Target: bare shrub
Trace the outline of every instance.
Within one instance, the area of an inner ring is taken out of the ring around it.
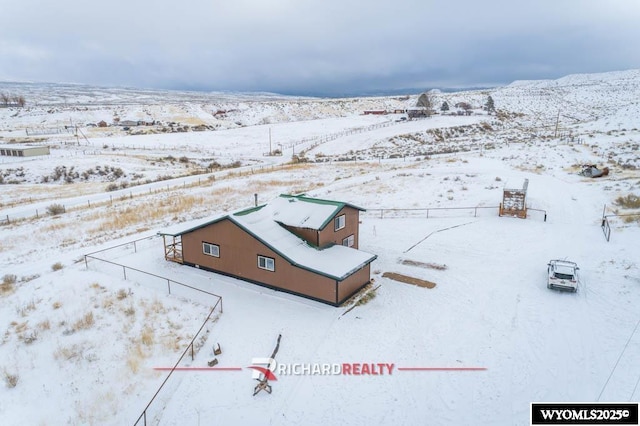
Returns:
[[[4,373],[4,377],[5,385],[9,388],[14,388],[17,386],[19,379],[19,375],[16,373],[12,373],[8,372],[5,368]]]
[[[58,271],[64,268],[63,264],[60,262],[55,262],[51,267],[53,272],[54,271]]]
[[[52,308],[55,310],[60,308],[62,305],[62,303],[58,301],[57,301],[52,304]]]
[[[140,365],[145,356],[144,350],[142,348],[139,344],[137,344],[131,348],[127,357],[127,365],[133,373],[137,373],[140,369]]]
[[[129,292],[126,291],[128,290],[123,289],[119,289],[116,295],[116,296],[118,300],[122,300],[128,297],[129,296]]]
[[[619,206],[628,209],[640,209],[640,196],[633,194],[629,194],[626,196],[621,196],[617,198],[614,203]]]
[[[64,206],[60,204],[56,203],[52,204],[47,207],[47,211],[50,215],[54,216],[59,215],[66,212],[64,211],[66,211]]]
[[[88,312],[80,319],[75,322],[73,326],[73,330],[89,329],[93,326],[95,322],[93,313],[92,312]]]
[[[31,332],[20,335],[20,339],[26,344],[30,344],[34,342],[38,339],[38,334],[37,330],[32,330]]]
[[[149,346],[153,345],[155,340],[154,330],[151,327],[147,326],[142,330],[141,337],[141,341],[144,345]]]
[[[16,290],[15,289],[15,284],[17,280],[17,279],[16,275],[10,274],[5,274],[2,279],[2,283],[0,283],[0,295],[3,295],[11,293]]]
[[[22,306],[21,308],[17,308],[17,312],[23,317],[27,316],[29,312],[30,312],[36,309],[35,301],[31,300],[28,304]]]
[[[81,355],[82,351],[79,345],[75,344],[66,347],[60,346],[54,353],[54,358],[58,360],[62,359],[63,360],[70,360],[78,357]]]

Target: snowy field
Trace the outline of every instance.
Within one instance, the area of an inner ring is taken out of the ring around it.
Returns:
[[[175,371],[146,412],[148,424],[351,425],[380,424],[529,424],[530,402],[640,401],[640,216],[609,216],[611,235],[608,242],[601,228],[603,214],[640,214],[640,206],[621,201],[640,197],[639,71],[566,77],[555,81],[522,82],[486,91],[434,94],[437,103],[471,102],[475,107],[473,116],[442,115],[404,122],[396,115],[362,115],[363,110],[402,108],[417,98],[375,98],[340,100],[292,99],[270,95],[210,97],[168,92],[147,93],[137,102],[137,92],[57,86],[25,93],[39,100],[26,110],[0,109],[0,145],[31,143],[25,132],[46,118],[49,129],[65,122],[83,123],[164,111],[163,121],[197,120],[218,130],[133,135],[118,128],[82,127],[82,133],[40,135],[37,143],[51,145],[51,156],[20,159],[0,157],[0,377],[0,424],[133,424],[138,418],[204,322],[217,299],[195,291],[167,291],[166,278],[221,296],[223,307],[208,320],[180,367],[206,368],[218,343],[222,349],[217,367],[231,369]],[[376,254],[368,302],[336,308],[163,260],[163,241],[154,234],[168,226],[252,206],[255,193],[263,203],[284,192],[345,201],[369,209],[361,214],[360,249]],[[279,334],[282,338],[276,358],[279,363],[393,364],[392,375],[279,375],[271,393],[253,395],[252,358],[270,356]],[[579,264],[582,282],[575,295],[546,288],[547,261],[566,258]],[[528,178],[528,219],[497,216],[504,188],[520,188]],[[610,168],[609,176],[593,180],[577,174],[584,163]],[[434,283],[432,289],[404,283],[384,276],[391,272]],[[488,115],[481,108],[488,93],[495,99],[498,115]],[[96,254],[107,263],[84,255],[140,239],[145,240]],[[211,114],[217,110],[231,111],[223,121]],[[19,86],[0,85],[0,90],[19,90]],[[52,215],[53,205],[63,206],[64,210]],[[263,155],[280,148],[282,155]]]

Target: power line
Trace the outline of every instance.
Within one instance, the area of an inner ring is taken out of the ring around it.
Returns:
[[[617,360],[613,368],[598,397],[597,400],[599,402],[601,397],[613,374],[618,365],[619,362],[627,348],[636,331],[640,325],[640,321],[639,319],[634,329],[626,343]],[[640,382],[640,377],[639,380]],[[636,386],[637,388],[637,383]]]

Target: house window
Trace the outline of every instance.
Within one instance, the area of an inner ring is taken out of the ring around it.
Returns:
[[[345,215],[340,215],[334,219],[334,230],[337,231],[345,227]]]
[[[203,253],[210,256],[216,257],[220,257],[220,251],[219,246],[214,244],[203,242]]]
[[[354,246],[355,238],[353,234],[343,239],[342,244],[344,246],[350,247]]]
[[[275,260],[272,258],[259,255],[258,256],[258,266],[260,269],[264,269],[270,271],[275,271]]]

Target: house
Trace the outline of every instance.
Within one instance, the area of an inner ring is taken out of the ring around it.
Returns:
[[[163,237],[165,249],[165,259],[233,277],[273,289],[290,293],[335,306],[339,306],[370,282],[370,265],[378,256],[359,250],[359,214],[363,209],[347,203],[301,196],[281,195],[269,203],[171,230],[159,232]]]
[[[140,121],[136,120],[121,120],[116,124],[120,126],[130,127],[134,127],[140,125]]]

